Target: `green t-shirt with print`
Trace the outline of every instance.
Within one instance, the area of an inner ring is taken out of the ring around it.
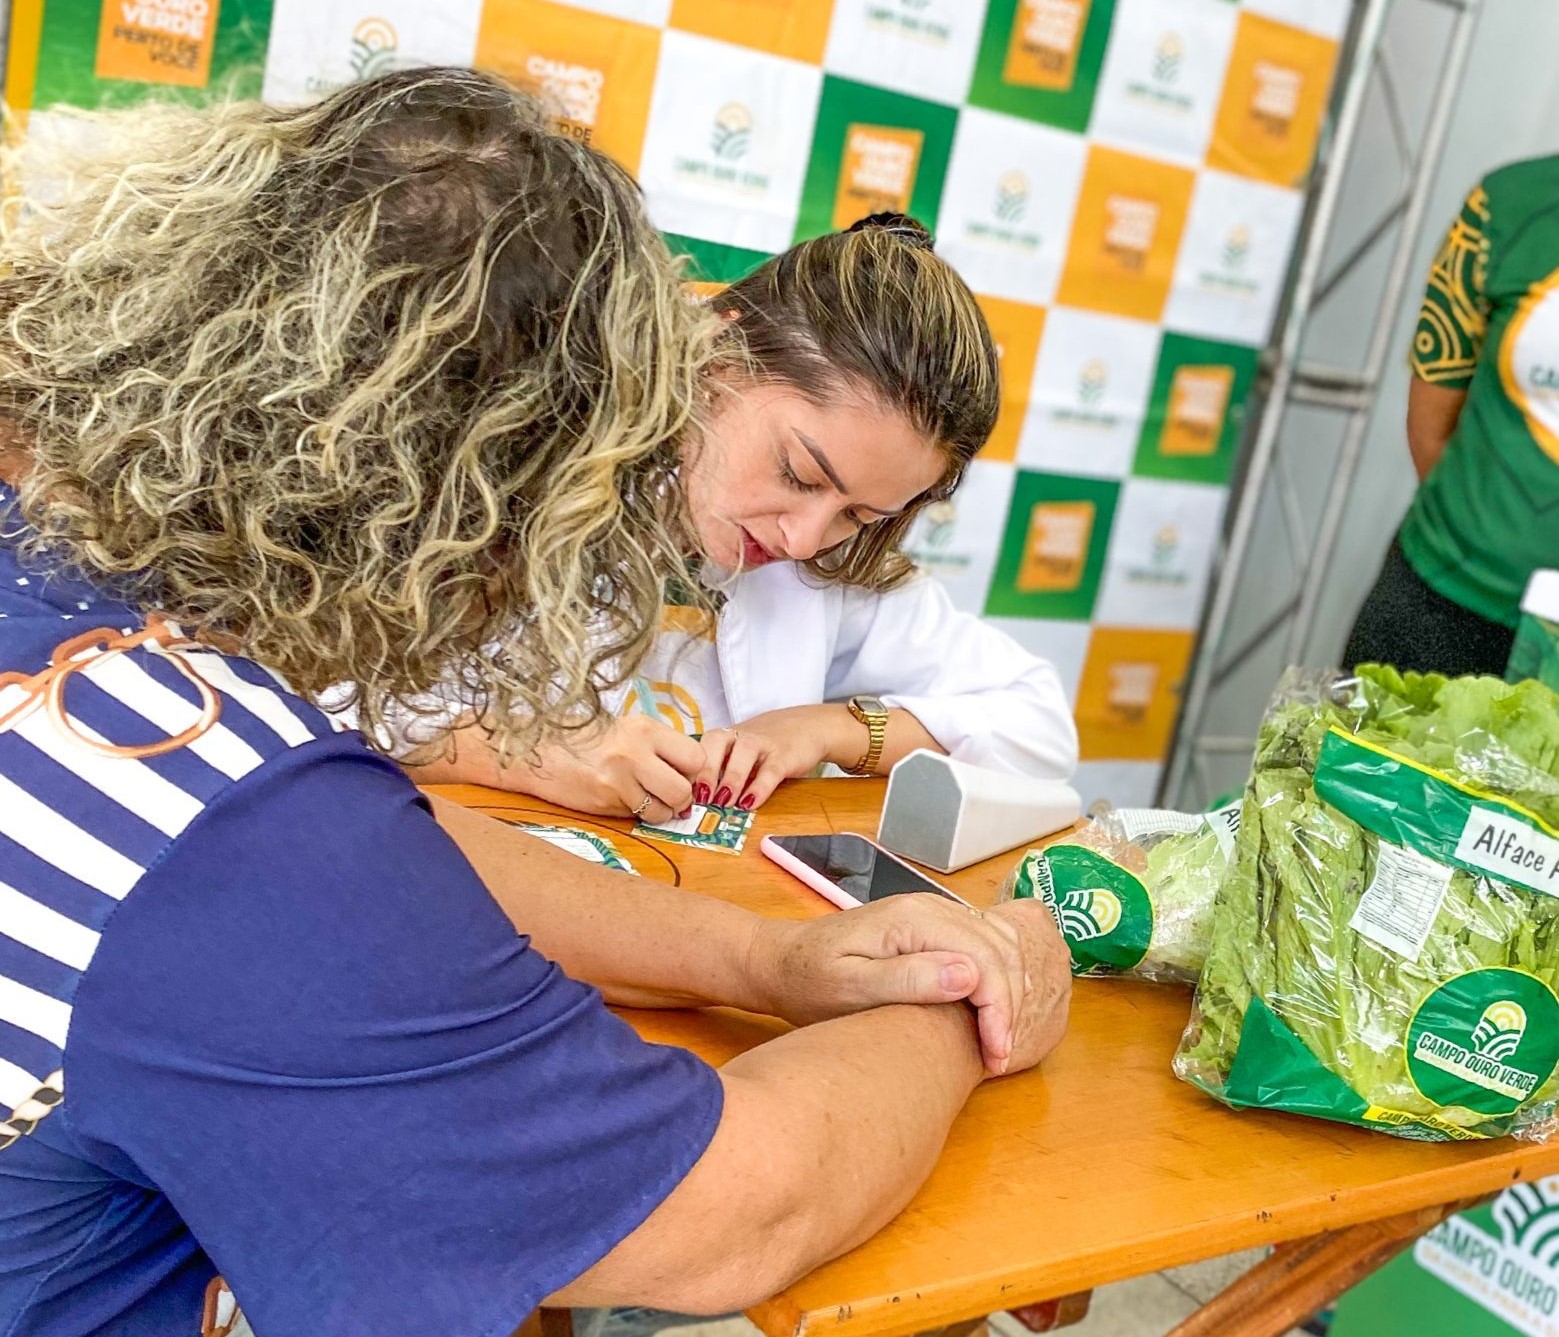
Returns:
[[[1423,380],[1468,392],[1460,418],[1442,457],[1416,494],[1400,533],[1403,552],[1419,576],[1440,594],[1483,616],[1514,627],[1526,579],[1536,567],[1559,567],[1559,155],[1514,163],[1490,174],[1469,196],[1432,266],[1411,356],[1412,373]]]

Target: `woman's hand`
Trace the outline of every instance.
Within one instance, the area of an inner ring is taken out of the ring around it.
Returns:
[[[756,716],[732,728],[712,730],[702,736],[704,761],[693,777],[694,802],[754,809],[763,803],[783,780],[807,776],[823,763],[849,755],[845,765],[853,764],[866,751],[867,731],[842,704],[823,704],[784,708]]]
[[[985,1066],[991,1075],[1030,1068],[1052,1050],[1065,1031],[1071,988],[1070,958],[1050,912],[1040,901],[1012,902],[981,913],[939,895],[915,893],[803,922],[764,920],[755,932],[749,969],[767,1011],[799,1025],[894,1003],[937,1004],[967,1000],[975,1009]]]
[[[505,768],[505,786],[577,811],[615,817],[636,815],[649,822],[663,822],[686,810],[693,800],[693,778],[705,764],[705,753],[699,742],[648,716],[634,713],[614,720],[600,732],[576,741],[543,745],[536,763]]]

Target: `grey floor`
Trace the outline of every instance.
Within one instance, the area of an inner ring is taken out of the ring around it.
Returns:
[[[1179,1322],[1266,1255],[1264,1250],[1247,1251],[1105,1287],[1096,1290],[1087,1320],[1061,1331],[1079,1337],[1162,1337]],[[679,1328],[675,1337],[752,1337],[758,1331],[743,1318]],[[992,1337],[1033,1337],[1020,1323],[1002,1313],[991,1318]],[[1296,1328],[1289,1337],[1305,1337]]]

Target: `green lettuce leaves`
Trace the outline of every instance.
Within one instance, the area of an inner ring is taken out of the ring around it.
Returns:
[[[1541,821],[1559,829],[1559,697],[1540,683],[1442,677],[1368,665],[1354,678],[1293,672],[1284,679],[1262,724],[1232,864],[1219,890],[1195,1010],[1175,1061],[1176,1073],[1231,1104],[1294,1110],[1421,1138],[1547,1134],[1559,1085],[1542,1028],[1559,1010],[1549,999],[1559,984],[1559,900],[1466,868],[1455,868],[1416,957],[1388,948],[1353,926],[1359,903],[1378,875],[1382,839],[1317,796],[1314,780],[1323,742],[1332,730],[1436,773],[1432,780],[1517,802]]]

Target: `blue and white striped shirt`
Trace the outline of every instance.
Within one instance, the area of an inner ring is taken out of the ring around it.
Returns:
[[[90,659],[65,680],[61,720],[37,708],[0,730],[0,1335],[196,1334],[202,1291],[220,1269],[259,1333],[506,1335],[545,1294],[584,1270],[648,1214],[701,1154],[720,1116],[718,1079],[692,1055],[648,1046],[519,937],[401,774],[252,662],[206,650],[140,648]],[[0,542],[0,676],[0,722],[63,641],[100,626],[121,633],[142,627],[139,615],[77,583],[28,569]],[[200,718],[200,700],[176,654],[220,694],[220,719],[185,747],[145,758],[106,755],[83,742],[164,743]]]

